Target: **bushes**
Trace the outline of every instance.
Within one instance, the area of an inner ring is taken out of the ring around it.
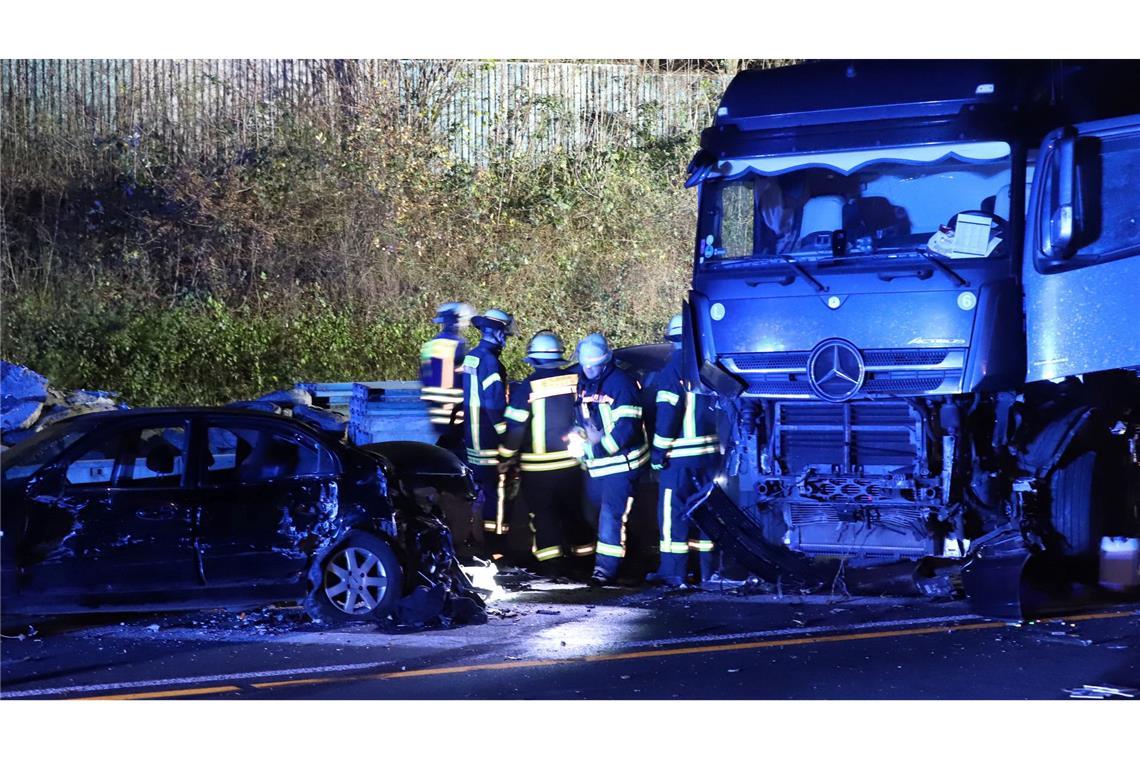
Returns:
[[[5,357],[38,368],[60,387],[108,388],[120,391],[125,399],[135,405],[212,404],[260,394],[304,380],[321,381],[415,377],[419,352],[402,350],[430,338],[431,325],[372,321],[316,303],[287,317],[280,313],[258,313],[246,307],[230,308],[216,301],[183,304],[167,309],[141,305],[121,309],[96,302],[96,308],[62,311],[46,304],[18,298],[4,311]]]
[[[591,330],[602,330],[618,345],[655,340],[687,289],[695,198],[680,185],[696,136],[652,142],[632,124],[610,124],[628,134],[574,155],[558,152],[539,157],[496,156],[482,168],[457,164],[421,117],[382,97],[359,107],[348,133],[317,124],[282,124],[274,138],[256,149],[221,157],[171,157],[155,136],[102,148],[78,161],[52,163],[86,167],[49,182],[16,170],[3,190],[3,358],[28,364],[60,386],[118,389],[131,404],[216,403],[304,381],[414,378],[420,343],[430,337],[435,304],[455,300],[505,308],[518,318],[523,338],[507,348],[508,367],[519,375],[524,338],[539,328],[557,329],[569,345]],[[51,150],[92,150],[69,144]]]

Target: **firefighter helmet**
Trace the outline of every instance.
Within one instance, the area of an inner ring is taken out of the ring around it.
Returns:
[[[579,342],[577,346],[578,363],[584,368],[594,367],[608,363],[613,356],[606,338],[599,333],[591,333]]]
[[[472,317],[471,322],[477,329],[500,329],[504,331],[506,335],[511,336],[516,335],[516,329],[513,317],[508,313],[502,310],[495,308],[490,308],[483,315]]]
[[[678,342],[682,341],[683,329],[683,321],[682,314],[678,313],[670,319],[666,332],[666,339],[673,342]]]
[[[532,337],[527,345],[526,360],[530,363],[549,361],[564,361],[564,344],[552,330],[541,330]]]
[[[459,302],[449,302],[439,306],[436,315],[433,320],[434,323],[443,324],[455,324],[461,329],[466,328],[475,314],[474,308],[467,303]]]

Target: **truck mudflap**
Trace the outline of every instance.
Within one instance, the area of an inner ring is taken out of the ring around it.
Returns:
[[[761,525],[750,515],[743,510],[714,482],[695,495],[687,504],[687,515],[722,551],[736,559],[747,571],[766,581],[788,583],[810,584],[822,582],[822,573],[805,557],[766,539]]]

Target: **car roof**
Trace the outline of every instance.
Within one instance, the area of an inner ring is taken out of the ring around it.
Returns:
[[[285,422],[303,427],[306,431],[326,439],[330,437],[329,433],[300,419],[260,410],[236,408],[201,406],[178,406],[174,407],[148,407],[83,414],[56,422],[52,426],[100,424],[129,420],[167,417],[171,418],[191,416],[232,417],[237,419]]]

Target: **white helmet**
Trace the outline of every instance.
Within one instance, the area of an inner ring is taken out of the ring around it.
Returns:
[[[681,312],[673,316],[670,320],[666,332],[666,339],[673,342],[678,342],[682,341],[683,331],[683,318]]]
[[[577,346],[578,361],[582,367],[587,368],[606,364],[612,357],[612,353],[605,337],[599,333],[591,333],[581,340]]]
[[[552,330],[541,330],[532,337],[527,346],[526,360],[531,363],[543,361],[564,361],[564,347],[562,342]]]
[[[471,322],[477,329],[485,329],[487,328],[504,330],[506,335],[511,336],[516,335],[516,329],[513,317],[508,313],[500,309],[492,308],[486,311],[483,315],[472,317]]]
[[[474,308],[469,304],[461,302],[449,302],[439,306],[433,322],[441,324],[455,324],[461,329],[466,328],[469,324],[471,319],[475,314]]]

